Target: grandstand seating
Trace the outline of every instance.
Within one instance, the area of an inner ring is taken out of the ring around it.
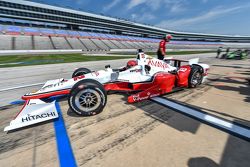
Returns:
[[[112,40],[111,40],[113,44],[117,46],[118,48],[119,46],[119,49],[127,48],[123,45],[122,45],[120,41],[114,39]]]
[[[10,35],[0,35],[0,41],[4,41],[5,42],[1,42],[0,45],[0,50],[12,50],[12,36]]]
[[[80,37],[87,38],[91,38],[91,35],[89,33],[81,31],[77,32],[80,34]]]
[[[24,34],[27,35],[41,35],[41,33],[38,28],[28,27],[24,27]]]
[[[124,47],[127,49],[128,49],[132,48],[126,43],[127,42],[122,40],[118,42],[121,43],[123,46]]]
[[[31,36],[19,36],[21,35],[15,37],[15,48],[13,49],[18,50],[30,50],[34,49],[32,47],[32,41]]]
[[[109,40],[105,39],[101,39],[101,41],[112,49],[119,49],[119,47],[117,46]]]
[[[78,39],[82,41],[80,42],[82,42],[84,46],[87,46],[85,47],[89,50],[87,51],[94,51],[101,50],[89,39],[84,38],[80,38]]]
[[[74,37],[80,37],[80,36],[79,32],[75,31],[68,31],[69,36]]]
[[[136,42],[130,41],[129,44],[133,46],[135,47],[133,48],[146,48],[146,45],[142,45],[138,43],[140,42]]]
[[[51,39],[55,47],[55,49],[72,49],[70,45],[64,37],[51,37]]]
[[[69,36],[68,32],[65,30],[57,30],[59,29],[55,30],[56,36],[62,36],[66,37]]]
[[[78,38],[67,38],[68,41],[73,48],[73,49],[77,49],[88,50],[81,42]]]
[[[12,35],[20,35],[22,33],[21,28],[20,26],[6,26],[4,32],[5,30],[5,34]]]
[[[51,43],[50,39],[48,37],[40,36],[34,36],[34,41],[35,49],[38,50],[47,50],[54,49],[52,44]]]
[[[56,34],[54,30],[53,29],[41,28],[40,29],[40,30],[42,34],[42,35],[49,36],[56,36]]]
[[[121,35],[99,33],[79,31],[68,30],[58,29],[40,28],[34,27],[25,27],[10,25],[0,25],[0,32],[4,35],[0,35],[1,41],[5,41],[0,44],[0,50],[6,49],[11,50],[11,49],[24,50],[28,50],[37,49],[35,50],[43,49],[80,49],[88,51],[107,51],[111,49],[137,49],[139,48],[154,51],[158,48],[159,39],[146,38],[142,37],[137,37]],[[179,41],[171,41],[169,45],[174,48],[178,48],[181,46],[185,45],[185,48],[197,47],[199,45],[206,45],[207,48],[217,47],[221,44],[217,42],[201,42]]]
[[[98,39],[91,39],[89,39],[93,41],[92,42],[101,50],[105,50],[107,51],[111,48],[109,47],[105,44],[105,43]]]
[[[135,44],[130,41],[124,41],[127,45],[128,46],[130,47],[128,48],[135,48],[133,49],[139,48],[135,46]]]

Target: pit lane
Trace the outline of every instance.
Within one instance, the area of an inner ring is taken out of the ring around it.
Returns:
[[[248,157],[250,148],[249,142],[233,136],[178,113],[170,109],[154,103],[150,101],[146,101],[132,105],[126,103],[126,95],[118,94],[108,95],[108,102],[104,111],[97,116],[85,118],[74,115],[68,108],[67,101],[61,101],[60,105],[68,134],[76,161],[79,166],[190,166],[212,164],[215,166],[247,166],[250,162]],[[210,80],[207,84],[196,89],[190,89],[178,92],[165,96],[170,99],[187,104],[207,112],[249,127],[250,114],[249,113],[249,88],[246,81],[236,77],[249,77],[249,60],[243,61],[232,61],[218,60],[208,56],[201,61],[213,65],[209,75]],[[7,134],[0,132],[1,138],[0,163],[6,166],[59,166],[58,154],[53,122],[52,122],[13,133]],[[7,125],[20,108],[20,106],[8,106],[1,109],[0,113],[1,129]]]

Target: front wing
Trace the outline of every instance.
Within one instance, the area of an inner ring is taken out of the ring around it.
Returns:
[[[17,115],[10,123],[10,125],[4,128],[4,131],[9,131],[25,127],[31,125],[46,121],[58,118],[58,113],[56,108],[55,101],[48,103],[45,102],[39,99],[32,99],[26,101],[22,109]]]

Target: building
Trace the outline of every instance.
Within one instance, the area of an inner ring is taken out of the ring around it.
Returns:
[[[85,12],[70,9],[37,3],[28,1],[18,0],[0,0],[0,17],[2,17],[1,21],[3,24],[9,22],[4,22],[2,18],[15,19],[11,24],[37,26],[41,25],[35,23],[47,23],[46,25],[50,27],[75,30],[79,30],[80,29],[85,31],[100,32],[104,32],[112,34],[132,36],[137,36],[149,38],[161,38],[163,34],[170,33],[173,35],[175,40],[198,41],[204,41],[227,42],[250,42],[250,36],[239,36],[223,35],[207,34],[195,33],[177,32],[164,29],[152,26],[137,23],[122,19],[109,17]],[[17,20],[22,20],[22,22]]]

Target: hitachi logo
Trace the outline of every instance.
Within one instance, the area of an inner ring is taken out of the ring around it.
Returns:
[[[26,122],[35,120],[49,117],[53,117],[56,116],[55,112],[51,112],[49,113],[45,113],[38,115],[32,115],[28,114],[28,116],[27,116],[23,118],[22,117],[22,122]]]

